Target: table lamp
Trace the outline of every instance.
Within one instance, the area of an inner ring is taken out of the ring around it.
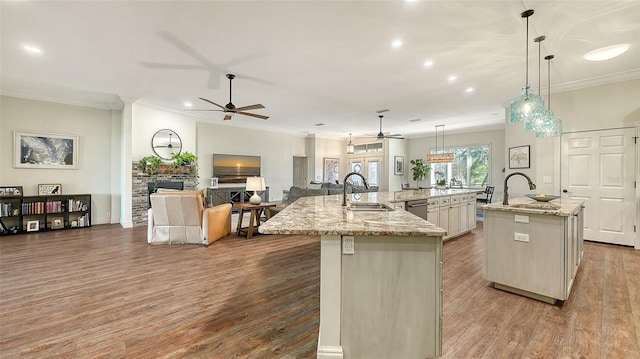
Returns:
[[[254,191],[254,194],[250,198],[249,202],[252,204],[257,205],[261,203],[262,199],[257,193],[257,191],[263,191],[266,189],[265,180],[263,177],[247,177],[246,188],[247,191]]]

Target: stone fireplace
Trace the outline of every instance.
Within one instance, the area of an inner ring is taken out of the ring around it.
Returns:
[[[198,180],[194,174],[161,174],[151,175],[143,172],[140,168],[138,161],[134,161],[132,171],[132,221],[134,226],[147,226],[147,214],[149,207],[149,188],[157,188],[156,184],[165,184],[158,187],[161,188],[177,188],[181,182],[184,190],[195,190],[198,184]]]

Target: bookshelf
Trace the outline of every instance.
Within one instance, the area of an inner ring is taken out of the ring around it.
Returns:
[[[91,223],[91,194],[69,194],[66,195],[32,196],[10,195],[0,195],[0,235],[18,234],[54,230],[90,227]]]

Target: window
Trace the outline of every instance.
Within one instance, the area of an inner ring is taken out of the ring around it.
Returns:
[[[354,153],[362,153],[375,152],[379,152],[383,151],[383,144],[382,142],[378,142],[376,143],[372,143],[356,145],[354,147]]]
[[[431,183],[434,184],[440,180],[445,179],[448,185],[451,179],[455,179],[462,182],[463,186],[468,187],[482,187],[488,184],[489,164],[489,145],[476,146],[451,148],[446,149],[446,152],[454,152],[454,161],[450,163],[431,164]],[[433,149],[430,153],[437,153]]]

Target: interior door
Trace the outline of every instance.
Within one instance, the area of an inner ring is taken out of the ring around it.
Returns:
[[[635,168],[635,129],[631,128],[615,129],[569,133],[562,136],[561,185],[563,194],[572,198],[585,200],[584,225],[584,240],[633,246],[635,236],[634,229],[636,214],[634,202]]]
[[[308,181],[308,161],[307,157],[293,156],[293,186],[302,188],[306,188]]]

